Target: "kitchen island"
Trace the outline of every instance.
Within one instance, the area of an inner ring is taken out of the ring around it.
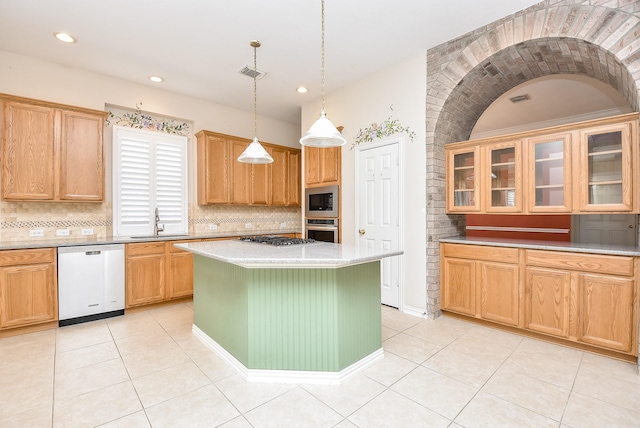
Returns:
[[[249,381],[261,381],[336,384],[383,357],[381,339],[380,262],[382,258],[400,255],[403,251],[362,250],[354,246],[317,242],[299,245],[274,246],[236,240],[180,244],[176,246],[194,253],[194,334],[231,364]]]

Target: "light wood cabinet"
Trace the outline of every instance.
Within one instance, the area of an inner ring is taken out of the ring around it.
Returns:
[[[200,131],[197,135],[198,155],[198,204],[275,205],[300,206],[300,150],[266,143],[261,143],[274,159],[274,163],[253,165],[237,162],[237,158],[246,148],[250,140],[207,131]]]
[[[330,147],[326,148],[312,147],[304,147],[305,163],[305,187],[316,187],[330,185],[339,185],[341,180],[341,155],[342,147]]]
[[[193,295],[193,253],[176,248],[173,244],[182,243],[181,241],[172,241],[167,243],[169,257],[168,266],[168,277],[166,299],[172,299],[186,297]],[[182,241],[185,242],[195,242],[193,241]]]
[[[622,256],[578,253],[558,251],[509,248],[446,243],[441,243],[441,306],[443,310],[526,330],[567,343],[572,343],[631,356],[638,356],[638,301],[637,280],[640,276],[640,258]]]
[[[519,319],[519,281],[518,250],[492,247],[483,247],[483,251],[479,251],[477,246],[451,244],[444,244],[441,250],[442,258],[442,278],[441,297],[443,309],[483,319],[510,325],[518,325]]]
[[[484,211],[490,213],[521,213],[523,209],[523,202],[521,140],[486,145],[483,148],[485,165],[480,169],[481,177],[481,194],[485,197],[484,204]]]
[[[638,191],[638,186],[634,186],[632,170],[640,168],[637,158],[637,146],[638,125],[637,120],[603,125],[580,130],[579,135],[579,150],[575,150],[577,158],[573,160],[578,172],[578,179],[574,184],[574,192],[577,196],[576,212],[637,212],[638,196],[633,193]]]
[[[569,312],[570,286],[571,282],[570,272],[561,270],[532,267],[527,267],[526,272],[527,277],[525,283],[525,328],[531,330],[560,337],[569,338]]]
[[[0,252],[0,329],[8,329],[58,320],[56,257],[55,248],[46,249],[10,250]]]
[[[572,211],[572,173],[571,151],[573,133],[569,132],[533,137],[526,139],[526,166],[525,170],[527,211],[531,213],[568,213]]]
[[[640,151],[638,147],[638,113],[624,115],[515,134],[450,144],[445,147],[446,159],[446,212],[451,213],[555,214],[562,213],[640,213],[640,185]]]
[[[134,243],[126,245],[126,308],[163,301],[165,297],[166,279],[166,265],[165,242],[148,242],[143,243]]]
[[[446,167],[447,171],[446,180],[446,202],[447,212],[456,213],[466,213],[479,212],[481,208],[480,185],[480,147],[476,145],[469,147],[454,148],[450,147],[446,149]]]
[[[106,112],[84,109],[5,95],[0,95],[0,108],[2,112],[2,199],[14,201],[98,202],[104,201],[104,174],[103,131]]]

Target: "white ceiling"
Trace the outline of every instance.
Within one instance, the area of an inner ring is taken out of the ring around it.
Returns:
[[[300,106],[320,97],[321,0],[107,0],[0,0],[0,49],[149,85],[158,85],[164,89],[249,111],[253,110],[253,81],[237,72],[245,65],[253,66],[253,52],[248,41],[258,38],[263,44],[258,50],[258,68],[268,73],[258,84],[258,113],[298,125],[300,121]],[[428,49],[534,4],[536,0],[325,0],[326,93],[338,89],[386,67],[424,52]],[[70,46],[57,41],[51,34],[58,31],[68,32],[79,40]],[[162,75],[165,83],[153,84],[147,80],[148,75]],[[305,95],[296,94],[295,88],[300,85],[308,86],[310,92]]]

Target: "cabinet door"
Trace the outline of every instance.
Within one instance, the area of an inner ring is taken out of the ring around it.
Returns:
[[[0,328],[8,328],[51,321],[55,321],[57,317],[57,292],[54,263],[44,263],[42,264],[23,265],[4,267],[0,268]]]
[[[570,292],[571,274],[567,271],[530,267],[526,269],[525,292],[525,328],[543,333],[567,338],[569,334]]]
[[[242,163],[237,161],[237,159],[247,147],[250,141],[238,140],[234,139],[230,141],[230,150],[231,156],[229,160],[230,182],[231,193],[229,203],[234,204],[249,204],[251,200],[251,164]]]
[[[271,185],[273,166],[278,161],[274,155],[274,148],[266,145],[264,147],[274,160],[274,162],[270,164],[254,164],[250,166],[251,172],[251,205],[267,205],[271,204],[272,194],[272,185]]]
[[[271,174],[271,198],[270,203],[273,205],[288,205],[289,196],[289,150],[282,147],[271,147],[270,153],[274,160],[273,164],[270,164]]]
[[[636,313],[633,278],[627,278],[604,275],[586,274],[578,274],[578,304],[577,337],[579,341],[625,352],[632,352],[637,334],[636,323]]]
[[[633,208],[632,162],[631,123],[627,123],[608,125],[584,130],[580,132],[578,165],[580,173],[579,179],[575,184],[577,188],[576,192],[579,196],[578,203],[578,210],[582,212],[630,212]]]
[[[288,158],[288,186],[287,184],[288,192],[286,205],[293,206],[301,206],[301,152],[298,150],[289,150],[287,154]]]
[[[307,186],[321,183],[320,172],[320,152],[318,147],[304,147],[305,161],[305,182]]]
[[[230,197],[229,169],[230,147],[228,141],[223,138],[199,133],[197,137],[198,153],[198,169],[197,173],[198,177],[198,205],[213,204],[222,204],[229,203]]]
[[[69,111],[60,111],[61,133],[59,150],[60,154],[60,171],[59,192],[58,196],[60,200],[81,201],[94,201],[99,202],[104,201],[103,133],[103,117],[99,116]]]
[[[443,308],[449,310],[472,316],[476,316],[476,303],[475,262],[470,260],[451,258],[444,258],[443,268],[442,299]]]
[[[477,146],[468,148],[446,150],[446,204],[447,212],[457,213],[472,212],[480,211],[480,185],[479,168],[480,164],[479,157],[479,148]]]
[[[189,252],[172,247],[177,242],[167,242],[169,248],[169,268],[167,286],[167,299],[171,299],[190,296],[193,294],[193,254]]]
[[[481,191],[485,198],[485,211],[499,213],[517,213],[522,212],[522,182],[521,159],[521,141],[495,144],[484,147],[485,153],[485,163],[481,169]]]
[[[54,122],[55,110],[49,107],[26,104],[15,102],[4,102],[4,130],[2,156],[2,197],[6,200],[54,200]]]
[[[127,244],[126,249],[126,307],[129,307],[162,301],[165,296],[165,271],[166,267],[165,242],[153,242],[151,243],[145,243]]]
[[[319,158],[320,159],[321,181],[324,184],[338,184],[340,180],[341,153],[342,147],[331,147],[327,148],[319,148],[320,155]]]
[[[562,213],[571,212],[572,208],[571,167],[571,133],[564,133],[531,138],[527,140],[526,196],[528,212],[537,213]]]
[[[519,303],[518,280],[518,266],[509,264],[490,262],[477,262],[480,268],[480,283],[481,297],[480,314],[481,318],[506,324],[516,326],[518,325]]]

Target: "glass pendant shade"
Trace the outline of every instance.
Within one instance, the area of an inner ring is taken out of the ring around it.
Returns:
[[[269,154],[259,142],[256,136],[243,152],[237,159],[238,161],[243,163],[260,164],[267,164],[273,162],[273,159]]]
[[[320,116],[303,136],[300,140],[300,144],[304,146],[315,147],[333,147],[345,145],[346,140],[327,117],[323,110],[320,115]]]

